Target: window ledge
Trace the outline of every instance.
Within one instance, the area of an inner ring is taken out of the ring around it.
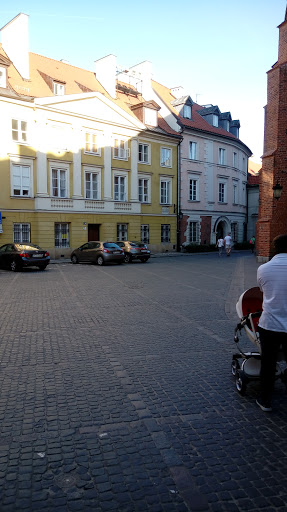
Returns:
[[[226,202],[222,202],[218,201],[218,204],[223,205],[227,205],[228,203]]]
[[[190,200],[189,198],[188,202],[191,203],[198,203],[201,201],[197,199],[195,200]]]

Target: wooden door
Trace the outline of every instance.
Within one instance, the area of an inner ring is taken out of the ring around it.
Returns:
[[[98,224],[88,224],[88,241],[99,241],[100,239],[100,225]]]

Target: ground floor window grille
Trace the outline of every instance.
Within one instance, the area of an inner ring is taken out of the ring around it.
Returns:
[[[14,243],[30,243],[30,224],[28,223],[15,223],[13,226],[13,239]]]
[[[161,226],[161,242],[165,243],[170,242],[170,225],[164,224],[162,225]]]
[[[126,241],[127,239],[127,224],[117,224],[117,241]]]
[[[231,236],[233,243],[236,243],[238,239],[238,223],[232,223],[231,226]]]
[[[197,222],[190,222],[189,227],[189,239],[190,243],[198,243],[199,241],[199,223]]]
[[[69,247],[69,224],[67,223],[56,223],[55,226],[55,247],[58,248],[64,248]]]
[[[149,243],[149,225],[141,225],[141,242],[148,243]]]

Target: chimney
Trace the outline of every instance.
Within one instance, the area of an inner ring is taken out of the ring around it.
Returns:
[[[3,48],[15,67],[22,77],[24,79],[29,79],[29,46],[28,15],[20,13],[1,29],[1,39]]]
[[[145,100],[148,101],[153,99],[153,93],[151,84],[152,74],[152,63],[149,61],[144,61],[141,63],[134,66],[129,69],[129,73],[133,78],[133,84],[136,88],[142,95]]]
[[[97,79],[106,90],[112,98],[116,98],[116,56],[111,54],[96,61],[95,62],[95,71]]]

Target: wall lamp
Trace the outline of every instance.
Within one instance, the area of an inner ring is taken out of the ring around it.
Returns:
[[[283,187],[277,182],[275,186],[273,186],[273,194],[274,198],[278,200],[281,196]]]

